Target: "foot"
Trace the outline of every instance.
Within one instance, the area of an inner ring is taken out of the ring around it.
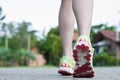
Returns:
[[[67,56],[63,56],[60,61],[60,66],[58,72],[59,73],[63,75],[72,75],[73,74],[73,70],[75,66],[75,62],[74,59],[71,58]]]
[[[85,36],[81,36],[78,38],[73,50],[73,55],[75,62],[76,60],[76,65],[73,75],[73,77],[78,78],[84,77],[89,78],[94,76],[94,69],[92,63],[92,59],[94,50],[91,45],[90,40],[91,39],[89,39]]]

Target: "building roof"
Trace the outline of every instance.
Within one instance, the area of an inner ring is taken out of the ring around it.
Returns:
[[[119,34],[119,39],[117,41],[116,36],[116,32],[112,30],[102,30],[99,32],[102,36],[101,37],[98,33],[98,37],[97,35],[95,39],[96,39],[96,41],[102,40],[100,39],[104,39],[102,38],[104,37],[111,40],[115,42],[120,42],[120,31]],[[78,33],[74,33],[73,40],[74,41],[76,41],[77,37],[79,36]]]
[[[99,32],[103,35],[101,36],[104,36],[106,38],[107,38],[115,42],[120,42],[120,31],[119,34],[118,41],[116,38],[116,32],[112,30],[103,30]]]

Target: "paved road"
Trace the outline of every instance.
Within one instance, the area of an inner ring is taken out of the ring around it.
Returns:
[[[57,68],[0,68],[0,80],[120,80],[120,67],[96,67],[95,70],[95,75],[97,75],[93,78],[74,78],[71,76],[62,76],[57,73]]]

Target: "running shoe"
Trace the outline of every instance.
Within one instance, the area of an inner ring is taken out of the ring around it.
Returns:
[[[73,58],[72,60],[72,58],[67,56],[63,56],[60,61],[60,63],[58,73],[62,74],[63,75],[72,75],[75,67],[75,62]]]
[[[94,51],[94,47],[93,49],[91,45],[90,39],[85,36],[81,35],[83,36],[78,37],[78,38],[75,44],[73,51],[73,55],[74,59],[76,62],[75,69],[74,70],[73,77],[78,78],[83,78],[81,77],[89,78],[94,77],[94,70],[93,66],[92,61]]]

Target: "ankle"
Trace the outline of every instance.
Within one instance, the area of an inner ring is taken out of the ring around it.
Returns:
[[[73,53],[63,53],[63,56],[67,56],[71,58],[73,58]]]

